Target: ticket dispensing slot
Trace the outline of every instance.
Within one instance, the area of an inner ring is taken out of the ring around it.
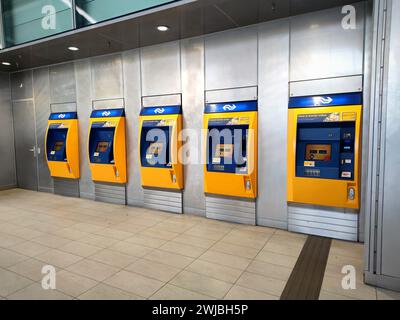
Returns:
[[[96,110],[92,112],[90,122],[90,129],[88,143],[89,161],[92,174],[92,179],[99,182],[122,183],[126,183],[126,152],[125,129],[125,114],[124,109],[114,109],[110,110]]]
[[[206,146],[205,187],[205,193],[210,194],[215,194],[245,198],[257,198],[257,125],[258,127],[257,101],[244,102],[215,104],[210,104],[206,105],[204,118],[205,118]]]
[[[183,189],[183,166],[178,156],[181,149],[182,143],[178,137],[182,129],[182,107],[179,105],[175,106],[153,107],[142,108],[140,116],[140,127],[139,136],[141,173],[142,187],[149,187],[167,189]]]
[[[51,176],[57,178],[80,179],[79,156],[78,129],[78,121],[76,112],[68,112],[66,113],[52,113],[49,118],[47,131],[46,134],[46,157]]]
[[[353,94],[334,95],[326,97],[311,97],[291,98],[289,112],[288,177],[288,201],[319,205],[359,209],[359,180],[361,145],[361,128],[362,94],[357,93]]]

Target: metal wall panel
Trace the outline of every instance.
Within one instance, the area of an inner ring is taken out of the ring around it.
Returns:
[[[288,82],[289,78],[289,20],[285,19],[263,24],[259,26],[259,140],[259,174],[258,183],[259,191],[257,205],[257,223],[260,225],[277,227],[287,229],[286,173],[287,135]]]
[[[76,102],[76,83],[74,65],[73,63],[67,63],[65,64],[51,66],[49,71],[50,75],[50,100],[52,104],[63,104],[69,102]]]
[[[166,106],[177,105],[181,105],[182,103],[182,95],[180,94],[171,94],[167,95],[163,95],[146,97],[142,97],[142,106],[145,107]]]
[[[377,251],[382,254],[381,261],[381,273],[386,276],[395,277],[400,281],[400,258],[398,254],[400,239],[399,235],[400,225],[400,206],[399,202],[400,188],[399,182],[400,172],[400,156],[399,147],[400,125],[400,65],[399,61],[400,51],[400,21],[395,14],[400,12],[400,5],[399,1],[392,1],[392,15],[390,35],[390,51],[387,69],[388,71],[387,104],[385,118],[385,129],[383,138],[385,142],[384,153],[384,163],[385,161],[383,193],[384,195],[383,202],[382,225],[382,241]]]
[[[26,100],[24,101],[13,101],[13,108],[14,132],[15,138],[16,160],[17,183],[19,188],[34,190],[38,190],[37,162],[36,157],[35,118],[34,105],[32,100]]]
[[[80,195],[84,198],[94,199],[94,184],[92,181],[91,173],[88,161],[87,151],[87,145],[89,125],[89,120],[91,112],[92,101],[91,80],[90,62],[88,59],[75,62],[76,91],[77,95],[77,107],[79,119],[79,145],[81,173],[80,184]]]
[[[346,16],[341,13],[341,7],[311,13],[298,16],[291,18],[291,32],[290,81],[295,81],[346,76],[353,75],[359,75],[363,73],[364,26],[364,2],[354,4],[356,11],[356,29],[344,29],[342,26],[342,19]]]
[[[93,100],[111,99],[122,98],[124,94],[123,78],[122,65],[122,59],[121,54],[113,54],[115,55],[110,55],[93,58],[90,59],[91,63],[92,86],[92,90]]]
[[[10,79],[9,74],[4,73],[0,73],[0,148],[2,157],[0,173],[0,189],[15,187],[17,183],[16,179],[15,156],[13,121],[12,108],[11,104]]]
[[[294,82],[290,83],[290,97],[303,96],[308,96],[320,94],[350,93],[357,92],[362,92],[363,88],[363,78],[362,74],[357,76],[352,76],[344,77],[313,80]]]
[[[206,91],[205,96],[206,103],[213,103],[228,102],[243,101],[258,100],[258,89],[257,85],[252,87],[248,87],[231,89]]]
[[[244,28],[227,31],[211,35],[205,36],[205,75],[206,83],[205,85],[206,91],[230,88],[257,86],[257,52],[257,27],[252,26]]]
[[[141,49],[141,63],[142,85],[142,96],[150,96],[181,93],[181,87],[180,42],[171,42],[155,46],[147,47]]]
[[[182,212],[182,192],[178,191],[179,192],[173,192],[169,191],[148,189],[144,189],[144,207],[152,209],[160,210],[170,212],[181,214]]]
[[[183,119],[183,127],[191,130],[192,134],[184,139],[184,150],[189,156],[190,162],[184,166],[184,173],[185,185],[183,197],[183,211],[190,214],[205,215],[204,175],[204,165],[201,164],[201,140],[200,133],[203,126],[204,94],[204,42],[203,38],[195,38],[182,41],[182,97]]]
[[[316,235],[340,239],[352,241],[357,241],[358,237],[358,213],[348,213],[344,210],[339,209],[327,208],[323,209],[318,207],[312,208],[307,206],[295,205],[290,205],[288,209],[288,217],[289,231],[297,232]]]
[[[125,104],[127,127],[126,125],[127,143],[127,172],[128,176],[127,191],[127,201],[128,205],[143,206],[144,200],[144,194],[141,185],[138,144],[139,134],[139,117],[141,106],[141,87],[140,64],[140,55],[139,50],[135,50],[131,51],[123,52],[123,60],[124,80],[126,87],[124,95],[125,99]]]
[[[207,196],[206,199],[206,217],[212,219],[221,220],[244,224],[255,225],[256,223],[256,202],[251,200],[237,200],[219,197]]]
[[[79,180],[68,179],[64,179],[54,178],[54,193],[60,195],[70,197],[78,197],[80,196],[79,185]]]
[[[50,91],[49,68],[42,68],[33,70],[33,83],[34,95],[36,130],[37,147],[38,177],[38,187],[39,191],[48,192],[53,192],[54,186],[47,164],[45,149],[45,139],[47,127],[47,123],[50,112]]]
[[[95,200],[98,201],[109,203],[122,205],[126,205],[126,186],[124,185],[113,184],[99,183],[95,183]]]
[[[33,96],[32,73],[32,69],[27,71],[14,73],[11,74],[11,84],[12,100],[16,100],[31,99]]]

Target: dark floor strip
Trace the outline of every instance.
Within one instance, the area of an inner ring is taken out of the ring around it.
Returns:
[[[323,280],[330,249],[331,245],[331,240],[332,239],[314,236],[309,236],[306,241],[300,254],[298,259],[281,296],[281,300],[318,300]]]

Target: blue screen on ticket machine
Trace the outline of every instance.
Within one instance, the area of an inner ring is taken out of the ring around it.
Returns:
[[[334,114],[319,114],[317,115],[307,115],[298,117],[298,127],[296,157],[296,176],[301,177],[308,177],[328,179],[339,179],[350,180],[354,178],[354,157],[355,135],[355,122],[337,121],[327,118],[337,116]]]

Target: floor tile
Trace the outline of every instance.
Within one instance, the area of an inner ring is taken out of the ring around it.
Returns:
[[[212,251],[216,251],[228,254],[245,258],[252,259],[258,254],[260,250],[258,249],[254,249],[249,247],[245,247],[235,244],[228,243],[220,241],[213,246],[211,248]]]
[[[29,241],[26,241],[10,248],[10,250],[12,250],[23,255],[30,257],[34,257],[47,251],[52,250],[49,247]]]
[[[103,226],[93,225],[95,224],[83,223],[79,223],[72,226],[70,227],[79,231],[91,233],[98,232],[104,228]]]
[[[35,259],[39,260],[46,263],[47,264],[55,266],[61,268],[65,268],[83,259],[83,257],[75,255],[55,249],[54,249],[47,251],[35,257]]]
[[[143,257],[147,260],[153,261],[169,265],[178,268],[184,268],[194,261],[194,259],[189,257],[184,256],[156,249],[145,256]]]
[[[201,260],[196,260],[190,265],[185,269],[188,271],[200,274],[229,283],[235,283],[240,276],[244,270],[237,269]]]
[[[81,242],[98,247],[105,248],[107,248],[120,241],[116,239],[95,234],[88,234],[88,235],[84,237],[79,239],[79,242]]]
[[[144,298],[148,298],[161,288],[164,284],[163,282],[153,279],[151,279],[135,273],[125,271],[121,271],[116,274],[104,282],[109,285],[117,288],[134,294]]]
[[[131,264],[139,258],[116,251],[107,249],[100,251],[91,256],[88,257],[88,259],[103,263],[114,267],[120,268],[124,268]]]
[[[264,247],[263,250],[273,252],[279,254],[291,256],[297,258],[302,250],[302,246],[294,246],[285,244],[281,244],[276,242],[272,242],[268,241]]]
[[[44,290],[40,284],[34,283],[28,287],[17,292],[7,297],[7,299],[14,300],[72,300],[72,297],[66,295],[56,290]]]
[[[29,258],[29,257],[22,255],[10,250],[0,248],[0,267],[5,268],[9,267],[18,263],[24,260],[30,259]]]
[[[150,248],[154,248],[155,249],[160,247],[167,242],[167,240],[151,237],[145,235],[139,234],[137,234],[127,239],[124,241],[131,243],[133,243],[139,245],[143,245]]]
[[[288,280],[291,274],[293,269],[291,268],[286,267],[273,264],[257,260],[253,260],[249,266],[246,270],[246,271],[269,277],[286,281]]]
[[[78,299],[83,300],[138,300],[143,298],[135,295],[107,285],[101,283],[79,296]]]
[[[54,235],[46,234],[41,236],[40,236],[31,240],[33,242],[38,243],[51,248],[58,248],[63,246],[71,242],[71,240],[59,237]]]
[[[73,265],[69,266],[66,270],[70,271],[85,277],[98,281],[103,281],[118,272],[120,268],[113,267],[96,261],[86,259],[81,261],[80,261]]]
[[[44,233],[39,231],[24,227],[18,227],[17,229],[13,230],[13,235],[17,237],[21,238],[25,240],[30,240],[37,237],[44,235]]]
[[[187,271],[182,271],[172,280],[169,282],[173,285],[180,287],[203,294],[209,296],[219,299],[223,298],[232,286],[232,284],[219,280],[202,275],[195,273]]]
[[[155,300],[210,300],[215,299],[215,298],[208,296],[195,292],[182,288],[169,284],[168,284],[164,286],[153,295],[150,299]]]
[[[287,267],[293,269],[296,263],[297,259],[296,257],[289,256],[276,253],[265,250],[263,250],[256,256],[255,260],[259,260],[265,262],[281,266]]]
[[[214,240],[193,236],[186,234],[182,234],[172,240],[175,242],[186,244],[191,246],[198,247],[206,249],[208,249],[217,242]]]
[[[102,248],[86,244],[81,242],[75,241],[71,242],[66,245],[59,248],[59,250],[83,257],[87,257],[101,250],[102,250]]]
[[[44,276],[42,273],[42,269],[46,264],[37,260],[33,259],[28,259],[30,260],[25,260],[19,263],[8,268],[8,270],[9,270],[27,278],[36,282],[40,281],[42,280]]]
[[[181,269],[164,264],[148,260],[143,259],[139,259],[127,267],[126,266],[125,270],[143,275],[143,276],[165,282],[169,281],[179,273]]]
[[[29,279],[10,271],[3,269],[0,268],[0,296],[4,297],[8,297],[9,295],[14,293],[28,286],[33,283],[33,281]]]
[[[350,297],[354,299],[376,300],[377,296],[376,288],[360,283],[356,283],[356,289],[343,289],[342,284],[342,279],[325,275],[322,286],[321,290],[329,292],[337,295]]]
[[[68,239],[76,241],[88,235],[88,233],[74,229],[70,227],[71,228],[67,228],[59,229],[51,231],[52,234]]]
[[[150,228],[143,230],[145,231],[140,232],[140,234],[160,239],[167,240],[172,240],[178,236],[180,234],[179,233],[167,231],[156,227],[150,227]]]
[[[261,291],[268,294],[278,296],[280,297],[286,285],[286,281],[276,279],[268,277],[265,277],[261,275],[247,272],[244,272],[239,279],[236,284],[240,286],[244,287],[258,291]]]
[[[92,279],[70,272],[66,270],[61,270],[63,271],[57,272],[56,285],[57,290],[62,292],[72,297],[76,298],[90,289],[98,285],[98,282]]]
[[[400,300],[400,292],[398,292],[377,288],[377,299],[380,300]]]
[[[129,232],[118,230],[110,228],[106,228],[98,231],[92,232],[95,234],[110,238],[117,240],[124,240],[132,236],[133,234]]]
[[[322,290],[321,290],[319,298],[319,300],[355,300],[349,297],[344,296],[330,292]]]
[[[161,250],[186,256],[193,258],[197,258],[198,257],[206,251],[206,249],[176,242],[172,241],[170,241],[160,247],[160,251]]]
[[[279,300],[279,297],[259,291],[254,290],[247,288],[235,285],[231,289],[227,294],[225,297],[226,300]]]
[[[230,231],[228,230],[221,231],[217,230],[204,226],[196,226],[183,233],[185,234],[198,237],[216,241],[221,239]]]
[[[203,254],[199,259],[218,264],[238,269],[243,270],[247,268],[251,261],[251,259],[235,256],[215,251],[209,250]]]
[[[0,248],[8,248],[24,242],[25,240],[19,237],[18,237],[4,233],[0,233]]]
[[[125,241],[121,241],[111,246],[110,249],[116,251],[139,258],[144,256],[153,250],[153,248],[149,248],[142,245],[139,245],[131,243]]]

